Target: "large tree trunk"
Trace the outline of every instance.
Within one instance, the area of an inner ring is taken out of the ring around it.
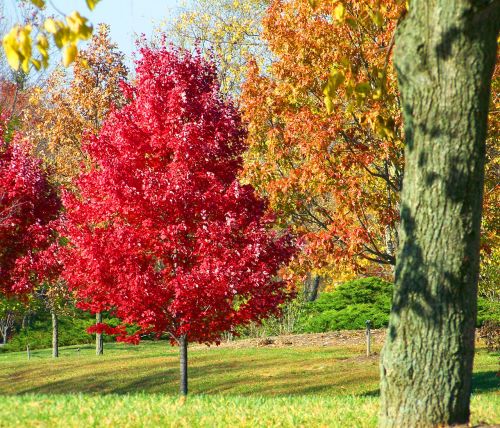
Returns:
[[[188,392],[188,343],[187,337],[184,335],[179,338],[180,356],[180,395],[186,396]]]
[[[409,13],[399,27],[396,37],[395,63],[398,74],[406,132],[405,171],[401,201],[400,247],[397,259],[394,301],[381,366],[381,427],[428,427],[440,424],[464,423],[468,421],[475,331],[480,227],[484,170],[486,129],[491,77],[496,55],[496,38],[499,20],[499,1],[447,0],[411,0]]]
[[[58,342],[59,337],[58,332],[59,334],[58,325],[58,319],[57,315],[54,310],[51,311],[52,321],[52,354],[53,358],[57,358],[59,355],[59,340]]]
[[[96,336],[96,355],[103,355],[103,348],[104,344],[103,339],[103,334],[101,333],[97,333]],[[102,323],[102,312],[101,314],[100,312],[96,314],[96,323]]]

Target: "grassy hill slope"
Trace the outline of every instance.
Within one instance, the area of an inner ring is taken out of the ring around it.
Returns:
[[[362,347],[268,348],[197,348],[190,350],[190,397],[184,402],[177,397],[178,381],[178,363],[177,350],[164,342],[144,343],[138,346],[107,344],[104,357],[96,357],[91,346],[62,348],[60,360],[51,359],[49,350],[34,351],[31,360],[27,361],[25,353],[11,353],[0,355],[0,426],[63,426],[67,427],[90,426],[118,426],[122,427],[165,426],[207,427],[216,426],[289,426],[376,427],[378,407],[378,356],[364,357]],[[498,356],[479,349],[475,362],[473,406],[473,422],[500,423],[500,402],[498,370]]]

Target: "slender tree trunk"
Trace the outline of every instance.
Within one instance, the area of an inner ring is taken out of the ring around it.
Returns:
[[[312,302],[316,300],[318,296],[319,287],[321,279],[322,278],[318,275],[314,275],[310,284],[311,284],[309,290],[307,297],[307,301]]]
[[[97,333],[96,336],[96,355],[103,355],[103,351],[104,347],[103,337],[102,333]],[[102,323],[102,312],[101,314],[100,312],[96,314],[96,323]]]
[[[180,395],[185,396],[187,395],[188,391],[188,342],[186,335],[184,335],[179,338],[180,356]]]
[[[8,327],[5,327],[2,331],[2,345],[6,345],[7,343]]]
[[[58,325],[58,319],[57,315],[54,310],[51,311],[52,321],[52,354],[53,358],[55,358],[59,357],[59,341],[58,332],[59,334]]]
[[[25,313],[22,319],[22,323],[21,327],[23,330],[28,326],[29,316],[29,312],[28,312],[26,313]]]
[[[388,333],[381,364],[381,427],[423,427],[468,422],[469,414],[476,311],[480,227],[484,173],[486,128],[491,78],[496,55],[496,38],[500,21],[498,0],[411,0],[409,14],[401,24],[396,35],[395,63],[400,87],[406,134],[405,173],[401,198],[401,214],[400,243],[396,266],[395,292]]]

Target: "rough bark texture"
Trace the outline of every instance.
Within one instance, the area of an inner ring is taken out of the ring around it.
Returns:
[[[96,336],[96,355],[103,355],[104,351],[104,347],[103,336],[101,333],[97,333]],[[97,313],[96,316],[96,323],[102,323],[102,313]]]
[[[188,341],[186,336],[182,336],[179,338],[180,358],[180,395],[185,396],[188,392],[188,351],[187,349],[188,345]]]
[[[59,352],[58,331],[58,319],[57,315],[54,310],[51,312],[52,320],[52,355],[55,359],[59,356]]]
[[[316,300],[318,296],[319,287],[321,279],[322,278],[318,275],[314,275],[310,284],[309,291],[307,294],[307,301],[312,302]]]
[[[423,427],[468,422],[476,313],[480,226],[488,107],[491,77],[496,55],[496,40],[499,19],[499,1],[447,0],[411,0],[409,13],[398,28],[394,58],[398,75],[406,131],[405,174],[401,199],[401,221],[399,254],[397,258],[395,293],[388,334],[381,363],[381,392],[382,404],[381,427]]]

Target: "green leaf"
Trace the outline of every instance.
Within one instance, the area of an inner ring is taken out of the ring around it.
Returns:
[[[364,97],[370,92],[371,88],[369,83],[367,82],[363,82],[356,85],[355,90],[356,92]]]

